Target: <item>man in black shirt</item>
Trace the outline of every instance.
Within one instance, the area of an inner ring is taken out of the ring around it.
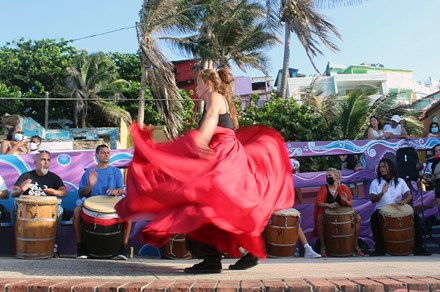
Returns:
[[[12,197],[19,197],[20,195],[41,196],[55,196],[61,198],[66,196],[67,194],[66,188],[61,178],[54,173],[49,171],[50,163],[50,153],[44,150],[37,153],[34,158],[35,170],[23,173],[20,176],[14,185],[12,191]],[[60,221],[63,210],[61,206],[57,204],[58,221]],[[54,251],[56,256],[57,249],[56,245]]]

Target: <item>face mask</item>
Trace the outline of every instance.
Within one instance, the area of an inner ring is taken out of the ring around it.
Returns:
[[[333,185],[335,181],[334,178],[330,177],[327,177],[326,180],[329,185]]]
[[[14,140],[18,142],[22,140],[23,139],[23,135],[19,133],[16,133],[14,136]]]
[[[36,143],[31,142],[30,144],[29,142],[29,146],[31,151],[35,151],[38,150],[39,146],[39,145],[40,144]]]
[[[433,127],[432,129],[431,127],[431,132],[434,133],[438,133],[438,129],[439,130],[437,127]]]

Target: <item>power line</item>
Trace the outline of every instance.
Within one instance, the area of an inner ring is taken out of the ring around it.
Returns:
[[[74,42],[80,40],[86,39],[108,34],[113,33],[119,31],[135,28],[136,26],[135,24],[134,26],[126,27],[113,30],[101,33],[91,35],[74,39],[68,40],[66,41],[69,42]]]
[[[139,101],[139,98],[123,99],[118,99],[116,100],[112,98],[89,98],[85,99],[79,98],[69,98],[53,97],[49,97],[49,101],[54,101],[58,100],[63,101],[77,101],[75,100],[82,101],[110,101],[114,102],[135,101]],[[0,100],[46,100],[46,98],[44,97],[0,97]],[[164,101],[162,100],[169,101],[195,101],[202,100],[199,98],[197,99],[145,99],[145,102]]]

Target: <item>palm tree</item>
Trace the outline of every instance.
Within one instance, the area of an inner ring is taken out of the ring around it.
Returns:
[[[171,42],[172,45],[183,53],[188,54],[201,58],[201,67],[206,68],[215,65],[219,67],[228,66],[233,62],[243,71],[249,68],[256,68],[268,75],[269,64],[265,52],[268,48],[279,42],[279,40],[263,21],[265,17],[265,10],[263,6],[258,3],[247,0],[238,0],[236,1],[212,1],[209,5],[205,5],[202,13],[198,13],[199,20],[201,24],[201,29],[194,34],[184,37],[168,37],[162,38]]]
[[[320,42],[333,51],[338,51],[338,48],[331,38],[331,34],[339,38],[341,37],[333,25],[325,19],[325,17],[317,12],[311,0],[282,0],[281,13],[280,21],[283,22],[285,27],[283,67],[281,79],[281,84],[279,90],[281,97],[285,99],[287,90],[287,81],[289,69],[290,51],[290,33],[294,32],[304,48],[311,63],[317,72],[319,72],[314,63],[313,58],[323,53],[319,48]]]
[[[182,125],[182,111],[183,113],[182,99],[177,88],[173,71],[174,67],[161,52],[156,41],[155,35],[160,32],[168,31],[184,33],[195,31],[197,23],[192,18],[191,11],[196,11],[204,1],[200,0],[177,1],[175,0],[144,0],[140,18],[141,20],[137,27],[140,50],[140,55],[142,67],[142,74],[138,121],[141,126],[143,123],[143,108],[146,86],[149,86],[159,112],[164,119],[170,131],[171,137],[176,137]]]
[[[378,88],[369,86],[362,86],[349,91],[345,97],[338,94],[327,96],[322,96],[322,91],[318,91],[311,87],[309,88],[307,96],[303,99],[304,103],[312,108],[315,113],[324,119],[324,124],[328,131],[334,133],[334,139],[364,139],[369,126],[369,121],[372,116],[380,117],[382,121],[388,120],[392,115],[397,114],[403,117],[407,123],[406,126],[410,133],[415,134],[420,134],[423,130],[423,124],[415,118],[412,113],[403,106],[398,103],[395,94],[387,95],[383,95],[376,99],[372,98],[377,94]]]
[[[295,33],[306,51],[308,57],[317,72],[319,72],[314,63],[313,58],[322,53],[317,44],[321,42],[331,50],[335,51],[339,50],[332,40],[333,36],[340,38],[339,34],[334,26],[315,10],[315,7],[330,7],[338,5],[351,5],[363,2],[363,0],[264,0],[263,3],[265,4],[267,13],[267,22],[276,34],[280,31],[280,25],[284,22],[284,48],[283,67],[281,79],[281,84],[279,85],[278,92],[282,98],[286,98],[288,71],[289,73],[290,47],[290,42],[291,32]]]
[[[110,122],[117,123],[121,117],[127,122],[131,122],[131,118],[130,114],[116,105],[115,102],[124,96],[120,93],[121,86],[126,86],[130,83],[122,79],[118,79],[117,70],[114,62],[103,53],[97,53],[89,55],[85,52],[75,56],[74,65],[66,69],[66,76],[64,85],[58,88],[61,94],[74,99],[74,116],[75,126],[87,127],[91,112]]]

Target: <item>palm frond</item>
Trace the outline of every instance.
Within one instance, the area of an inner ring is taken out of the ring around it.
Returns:
[[[291,31],[295,33],[305,50],[308,57],[316,71],[319,72],[312,58],[323,54],[319,47],[322,44],[334,52],[338,51],[339,49],[332,39],[335,37],[341,39],[341,37],[336,28],[331,23],[327,21],[325,17],[317,12],[310,0],[287,0],[283,7],[281,20],[287,23]]]
[[[94,112],[103,116],[105,116],[107,120],[115,124],[118,124],[120,119],[122,118],[123,119],[125,123],[129,124],[133,121],[132,120],[130,113],[121,108],[115,104],[114,103],[101,100],[95,100],[90,102],[90,106],[91,105]]]

